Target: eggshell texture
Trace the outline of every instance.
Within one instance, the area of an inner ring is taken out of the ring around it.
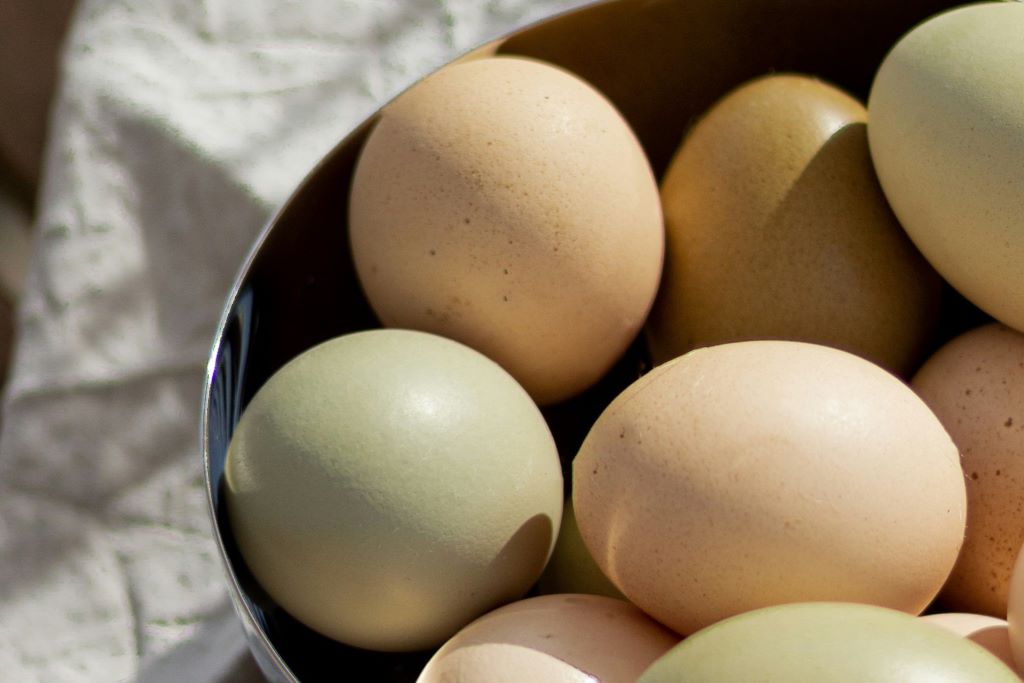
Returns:
[[[622,594],[601,571],[581,538],[570,498],[565,503],[559,532],[552,555],[541,576],[537,588],[543,594],[569,593],[581,593],[607,596],[617,598],[625,598]]]
[[[588,434],[573,464],[573,502],[581,535],[601,569],[632,602],[672,629],[686,635],[733,614],[785,602],[835,600],[876,604],[917,614],[934,598],[954,563],[964,535],[965,489],[956,448],[928,407],[901,381],[860,357],[828,347],[797,342],[755,340],[699,349],[658,367],[631,385],[609,405]]]
[[[923,365],[912,381],[912,386],[937,415],[960,451],[968,498],[967,533],[959,558],[942,593],[943,600],[950,608],[1002,617],[1006,615],[1008,589],[1013,566],[1024,539],[1024,335],[999,324],[989,324],[965,333],[943,346]]]
[[[276,372],[251,400],[237,426],[227,454],[225,491],[231,529],[245,562],[261,586],[289,613],[315,630],[350,645],[375,650],[416,650],[438,645],[475,617],[523,594],[538,577],[550,553],[563,506],[562,474],[554,442],[540,412],[524,390],[492,360],[456,342],[425,333],[402,330],[376,330],[337,337],[305,352]]]
[[[1011,650],[1007,620],[984,615],[965,613],[938,613],[919,617],[922,621],[941,627],[968,639],[984,648],[997,657],[1011,669],[1016,671],[1016,667]]]
[[[666,227],[666,260],[663,281],[647,330],[655,360],[661,363],[696,347],[750,339],[784,339],[820,343],[853,352],[901,374],[914,371],[937,319],[941,281],[903,232],[886,202],[869,159],[865,109],[859,102],[833,86],[805,76],[786,74],[764,77],[740,86],[715,105],[689,134],[670,165],[661,187]]]
[[[641,328],[656,293],[663,259],[664,233],[656,182],[637,139],[614,107],[592,87],[562,69],[531,60],[503,57],[450,65],[417,84],[386,107],[362,150],[351,189],[350,234],[357,275],[374,310],[385,324],[434,332],[464,342],[500,362],[542,405],[566,398],[594,383],[619,358]]]
[[[562,594],[535,597],[507,605],[485,615],[466,627],[444,645],[430,660],[418,679],[418,683],[520,683],[524,681],[551,683],[634,683],[641,672],[678,642],[679,637],[659,625],[634,606],[624,601],[602,596]]]
[[[899,612],[874,606],[836,603],[809,603],[784,605],[760,609],[728,619],[688,638],[651,666],[636,683],[792,683],[796,682],[863,683],[1017,683],[1021,680],[997,658],[973,642]]]
[[[871,122],[868,130],[871,154],[884,192],[904,228],[930,263],[970,301],[1007,325],[1024,331],[1024,163],[1024,69],[1024,4],[1015,2],[975,3],[937,15],[916,27],[896,44],[875,75],[868,104]]]

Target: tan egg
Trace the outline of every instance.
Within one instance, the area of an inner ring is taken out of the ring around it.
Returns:
[[[625,598],[598,567],[580,536],[570,498],[565,501],[559,533],[551,556],[538,583],[537,589],[543,594],[571,593],[580,593],[602,595],[617,598]]]
[[[810,601],[839,601],[875,604],[917,614],[935,597],[955,561],[963,537],[966,496],[956,448],[928,407],[899,379],[857,356],[824,346],[784,341],[751,341],[701,348],[653,369],[614,400],[595,423],[573,463],[573,501],[580,533],[599,566],[632,602],[674,630],[686,635],[731,615],[774,604]]]
[[[588,84],[560,68],[527,59],[503,57],[450,65],[408,90],[384,109],[360,155],[351,190],[350,235],[356,271],[371,305],[385,325],[429,331],[461,341],[499,362],[543,405],[567,398],[593,384],[611,367],[639,332],[656,294],[663,256],[664,234],[657,185],[639,142],[616,109]]]
[[[519,601],[494,610],[464,628],[436,652],[417,679],[417,683],[519,683],[527,680],[548,683],[633,683],[647,667],[679,642],[679,636],[665,629],[628,602],[603,596],[562,594],[541,596]]]
[[[960,451],[968,497],[967,533],[958,561],[942,593],[943,602],[954,609],[1002,617],[1006,615],[1008,589],[1014,562],[1024,541],[1024,335],[999,324],[991,324],[970,331],[949,342],[928,359],[912,380],[912,386],[940,419]]]
[[[698,347],[748,339],[785,339],[820,343],[853,352],[898,373],[913,372],[936,323],[941,282],[903,232],[885,201],[871,165],[866,136],[866,111],[859,102],[833,86],[805,76],[788,74],[764,77],[741,86],[722,99],[694,126],[673,160],[660,187],[666,226],[666,259],[663,283],[646,331],[657,363]]]
[[[922,253],[948,282],[974,304],[1007,325],[1024,332],[1024,162],[1024,17],[1024,4],[1017,2],[978,2],[942,12],[915,27],[895,45],[880,66],[872,85],[868,105],[870,114],[869,139],[871,154],[883,189],[898,218]]]
[[[919,617],[922,621],[936,625],[962,636],[983,647],[997,657],[1010,668],[1016,671],[1016,667],[1013,657],[1010,644],[1008,626],[1005,620],[989,616],[966,613],[938,613]]]

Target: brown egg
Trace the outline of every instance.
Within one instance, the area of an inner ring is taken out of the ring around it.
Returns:
[[[725,342],[754,339],[785,339],[820,343],[853,352],[900,374],[914,371],[932,331],[938,311],[940,281],[903,232],[886,202],[871,165],[866,136],[866,111],[859,102],[831,85],[801,75],[773,75],[747,83],[726,96],[693,128],[673,160],[660,187],[666,226],[666,261],[662,285],[647,328],[656,362],[663,362],[691,349]]]
[[[997,657],[1012,670],[1016,670],[1016,666],[1011,649],[1008,627],[1006,620],[984,615],[965,613],[938,613],[919,617],[922,621],[942,627],[966,638],[983,647]]]
[[[628,602],[603,596],[562,594],[541,596],[515,602],[490,612],[464,628],[435,653],[418,678],[416,683],[518,683],[524,681],[551,683],[633,683],[648,666],[679,642],[679,636],[666,630]]]
[[[968,497],[967,533],[958,561],[942,593],[944,603],[954,609],[1003,617],[1007,614],[1007,598],[1013,565],[1024,541],[1024,335],[999,324],[990,324],[965,333],[943,346],[925,363],[913,379],[912,386],[940,419],[960,451]]]
[[[620,394],[595,422],[573,463],[573,501],[581,536],[601,569],[633,603],[677,632],[688,634],[734,614],[770,605],[793,602],[838,601],[868,603],[918,614],[938,592],[954,563],[963,538],[966,497],[956,448],[931,411],[902,381],[860,357],[825,346],[783,341],[750,341],[701,348],[655,368]]]
[[[424,330],[454,339],[490,356],[518,380],[537,402],[548,405],[586,389],[610,368],[640,331],[654,298],[661,273],[664,233],[657,185],[640,144],[619,112],[597,90],[565,70],[537,61],[503,56],[447,66],[405,92],[383,110],[360,155],[351,190],[350,235],[356,270],[371,306],[386,326]]]

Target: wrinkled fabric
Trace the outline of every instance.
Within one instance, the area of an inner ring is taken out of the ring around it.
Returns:
[[[208,517],[197,434],[204,367],[224,300],[249,247],[268,218],[316,161],[362,119],[415,80],[465,50],[528,22],[583,3],[578,0],[251,0],[83,0],[77,8],[63,55],[62,77],[53,111],[31,261],[18,318],[18,340],[3,404],[0,465],[0,679],[20,682],[167,681],[218,682],[258,680],[230,604]]]

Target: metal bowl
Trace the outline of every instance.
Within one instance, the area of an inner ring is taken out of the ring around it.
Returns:
[[[362,123],[320,161],[264,229],[241,268],[223,312],[208,362],[201,415],[201,439],[211,516],[231,596],[255,659],[270,682],[350,681],[413,682],[431,653],[391,654],[362,651],[328,640],[294,620],[258,587],[237,552],[225,512],[222,493],[226,449],[241,412],[263,382],[289,359],[319,342],[347,332],[380,326],[360,289],[354,273],[346,234],[348,189],[359,150],[376,116]],[[659,177],[690,123],[729,89],[748,79],[773,71],[796,71],[819,75],[865,100],[874,72],[887,50],[914,24],[953,4],[939,0],[858,0],[612,0],[589,5],[514,32],[459,59],[472,59],[494,54],[515,54],[547,60],[580,75],[613,101],[636,131]],[[637,342],[601,383],[578,398],[545,410],[566,464],[595,417],[614,395],[646,368],[643,343]]]

